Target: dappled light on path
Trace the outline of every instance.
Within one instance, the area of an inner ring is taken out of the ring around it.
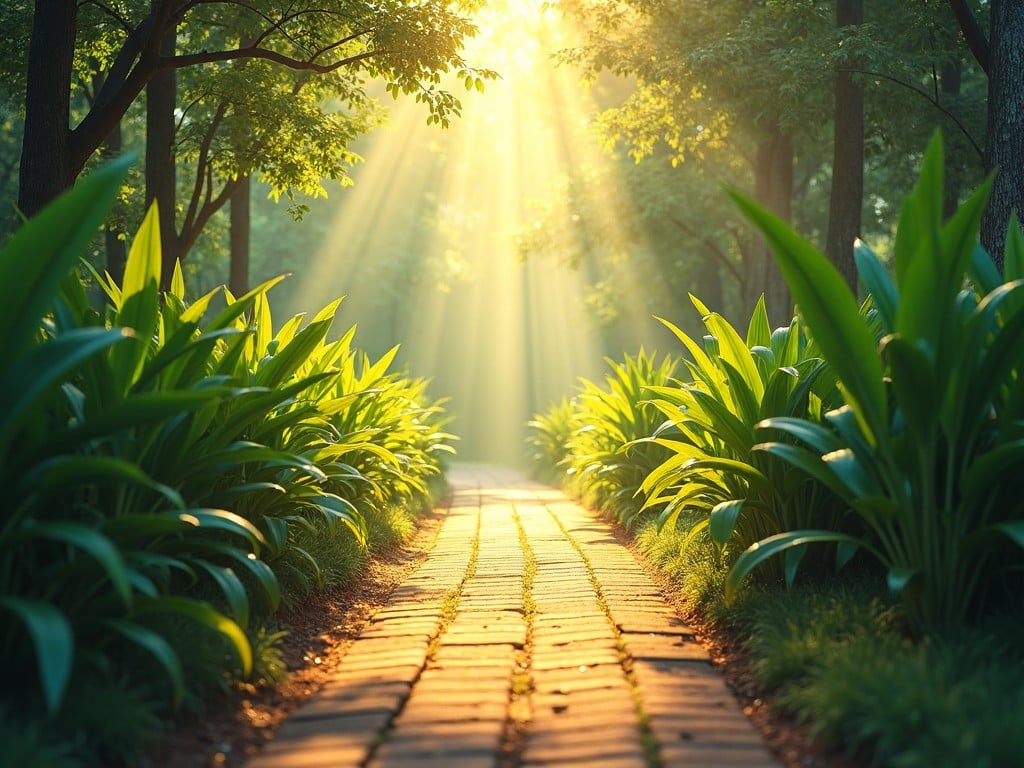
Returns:
[[[758,732],[746,718],[705,651],[628,550],[617,541],[611,526],[553,489],[541,486],[506,468],[456,465],[450,476],[454,492],[433,548],[423,566],[398,587],[348,650],[333,680],[294,714],[248,768],[316,768],[329,765],[380,768],[510,766],[605,768],[647,768],[651,765],[762,768],[777,766]]]
[[[587,275],[553,258],[518,259],[515,238],[536,216],[532,202],[549,197],[561,175],[576,166],[609,162],[584,125],[595,110],[570,69],[554,66],[549,54],[567,44],[552,13],[541,9],[542,3],[496,3],[478,19],[482,33],[465,55],[473,64],[498,70],[503,78],[486,84],[485,93],[466,93],[460,83],[447,84],[463,101],[464,113],[446,131],[426,125],[426,111],[410,99],[383,99],[393,115],[390,124],[359,149],[367,161],[355,170],[355,187],[345,190],[329,234],[300,288],[304,303],[313,306],[341,293],[348,295],[340,315],[347,324],[358,322],[360,345],[379,354],[401,343],[399,358],[414,374],[433,377],[435,395],[451,396],[452,430],[461,436],[460,456],[516,463],[521,460],[525,421],[552,401],[572,393],[578,376],[597,377],[603,372],[598,331],[585,304]],[[631,291],[628,275],[615,275],[616,290]],[[569,200],[563,215],[573,217]]]

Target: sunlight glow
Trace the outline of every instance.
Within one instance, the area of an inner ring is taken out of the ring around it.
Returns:
[[[553,258],[531,258],[525,265],[517,259],[514,234],[532,221],[531,201],[549,197],[561,173],[585,163],[608,163],[605,153],[582,128],[594,110],[574,73],[549,61],[550,54],[565,43],[555,15],[538,1],[490,3],[477,20],[482,33],[465,54],[471,63],[499,71],[503,79],[487,84],[486,93],[465,93],[461,86],[449,86],[463,102],[463,115],[445,131],[425,126],[426,111],[409,99],[390,104],[392,123],[357,148],[367,161],[354,171],[355,186],[337,194],[345,196],[313,267],[300,288],[306,304],[316,307],[338,294],[348,294],[340,316],[345,326],[359,322],[358,343],[378,354],[400,342],[399,360],[414,374],[433,378],[432,393],[451,396],[452,430],[461,436],[460,458],[521,463],[526,421],[554,401],[573,393],[578,376],[601,377],[604,371],[596,328],[585,307],[588,277]],[[628,273],[605,277],[626,293],[632,290]],[[594,189],[594,205],[601,201],[601,190]]]

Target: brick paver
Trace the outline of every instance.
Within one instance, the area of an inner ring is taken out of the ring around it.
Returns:
[[[773,766],[777,764],[693,636],[628,550],[617,542],[609,526],[555,490],[531,482],[517,472],[491,467],[458,467],[450,475],[455,492],[428,560],[402,585],[349,649],[335,678],[291,717],[249,768],[431,767],[586,766],[601,768],[668,766]]]

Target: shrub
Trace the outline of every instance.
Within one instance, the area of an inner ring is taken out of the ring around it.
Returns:
[[[874,320],[860,315],[853,295],[829,262],[781,221],[750,201],[735,196],[738,205],[765,233],[817,345],[839,379],[848,404],[826,414],[824,425],[793,418],[768,419],[759,426],[778,430],[801,443],[764,442],[755,450],[778,457],[820,480],[848,504],[871,534],[858,536],[821,528],[794,530],[766,538],[740,556],[728,582],[731,591],[748,572],[776,554],[817,542],[838,542],[844,549],[862,548],[886,567],[890,589],[902,594],[908,617],[918,629],[956,624],[983,607],[992,587],[1021,567],[1024,542],[1024,505],[1017,482],[1024,465],[1024,445],[1020,431],[1024,402],[1020,384],[1024,352],[1024,273],[1021,269],[1024,236],[1013,222],[1007,240],[1007,283],[993,287],[966,283],[969,267],[988,258],[978,253],[977,233],[990,188],[987,181],[945,224],[942,220],[942,140],[937,134],[926,152],[918,184],[903,205],[895,241],[892,273],[866,248],[858,249],[858,270],[873,298]]]

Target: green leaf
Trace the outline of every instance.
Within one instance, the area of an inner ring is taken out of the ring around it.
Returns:
[[[1004,255],[1004,275],[1006,281],[1011,281],[1024,279],[1024,233],[1015,210],[1010,213]]]
[[[245,537],[254,546],[265,545],[266,541],[261,531],[252,523],[240,515],[227,510],[217,509],[190,509],[185,513],[195,517],[200,528],[220,530]]]
[[[798,446],[774,442],[768,442],[754,446],[754,451],[763,451],[779,458],[806,473],[830,489],[842,499],[849,501],[855,496],[855,492],[846,484],[820,456]]]
[[[840,532],[823,530],[797,530],[773,535],[753,544],[737,558],[726,579],[726,600],[731,602],[745,577],[767,560],[792,548],[814,543],[845,543],[851,546],[864,547],[875,553],[873,549],[860,539]]]
[[[47,395],[52,386],[69,378],[90,358],[105,349],[126,339],[126,333],[120,329],[83,328],[67,332],[53,340],[40,344],[19,360],[13,368],[8,366],[0,383],[0,401],[5,405],[0,411],[0,445],[5,445],[19,425],[32,414],[32,409]]]
[[[759,374],[748,346],[731,325],[715,312],[704,318],[705,325],[719,341],[720,354],[723,360],[731,365],[739,372],[757,401],[760,402],[764,392],[764,383]]]
[[[868,498],[885,495],[879,484],[870,471],[873,463],[869,461],[867,467],[859,454],[849,448],[845,448],[822,455],[822,461],[840,480],[845,487],[856,497]]]
[[[887,584],[890,591],[895,594],[901,593],[909,583],[919,572],[919,568],[894,566],[889,568],[887,575]]]
[[[127,259],[122,287],[122,301],[114,324],[134,330],[139,340],[139,344],[125,345],[111,354],[110,363],[117,380],[125,393],[141,371],[157,328],[161,265],[161,249],[158,210],[155,202],[150,208],[132,243]]]
[[[247,627],[249,622],[249,603],[245,586],[230,567],[216,565],[205,560],[199,559],[195,563],[213,578],[222,594],[225,598],[230,609],[232,616],[241,627]]]
[[[45,702],[50,713],[55,713],[59,708],[71,674],[74,651],[74,642],[71,624],[62,612],[53,606],[46,603],[5,595],[0,597],[0,607],[16,615],[27,629],[35,652],[38,672]]]
[[[109,579],[115,591],[127,608],[131,605],[132,597],[126,565],[120,553],[107,536],[95,529],[79,523],[58,520],[49,522],[37,522],[31,525],[24,525],[16,531],[7,535],[2,541],[4,548],[37,539],[56,541],[81,550],[92,557],[101,567]]]
[[[246,636],[238,624],[218,612],[205,602],[183,597],[164,595],[157,598],[140,598],[137,602],[137,614],[158,613],[173,613],[192,619],[220,634],[228,641],[239,659],[243,676],[251,675],[252,665],[252,649]]]
[[[916,346],[902,338],[890,336],[882,341],[883,352],[889,362],[891,385],[897,402],[903,413],[907,426],[911,430],[912,438],[923,447],[932,444],[938,424],[939,395],[936,372],[932,361]]]
[[[108,212],[134,159],[129,156],[114,161],[91,173],[70,190],[47,206],[16,232],[0,255],[0,328],[4,329],[0,358],[0,370],[7,368],[33,343],[42,316],[52,304],[66,275],[85,250]]]
[[[726,544],[732,536],[736,522],[746,500],[742,499],[719,502],[712,510],[710,514],[709,529],[711,537],[718,544]]]
[[[803,543],[791,547],[785,550],[784,557],[784,579],[787,587],[792,587],[798,572],[799,566],[802,561],[807,549],[807,544]],[[849,544],[849,542],[844,543]]]
[[[751,348],[757,346],[771,348],[772,330],[767,316],[764,293],[759,296],[748,326],[746,341],[746,347]]]
[[[153,631],[134,622],[116,619],[107,619],[104,624],[133,643],[149,653],[160,665],[166,673],[172,688],[172,700],[174,707],[179,707],[184,695],[184,674],[179,657],[170,644],[160,635]]]
[[[170,293],[181,301],[184,301],[185,295],[185,289],[184,278],[180,260],[176,258],[170,286]]]
[[[896,288],[886,268],[872,250],[862,241],[858,239],[854,247],[854,256],[859,276],[865,287],[871,295],[886,332],[892,332],[895,327],[899,298]]]
[[[873,334],[860,313],[856,300],[838,271],[812,246],[801,238],[784,222],[766,209],[736,193],[731,193],[734,202],[762,231],[774,250],[777,262],[812,333],[816,343],[841,380],[850,405],[854,408],[870,442],[876,444],[887,437],[886,401],[882,367]]]
[[[776,417],[761,421],[756,425],[756,429],[777,429],[783,431],[807,444],[822,454],[841,449],[846,447],[844,442],[832,431],[819,424],[804,419],[792,417]]]

